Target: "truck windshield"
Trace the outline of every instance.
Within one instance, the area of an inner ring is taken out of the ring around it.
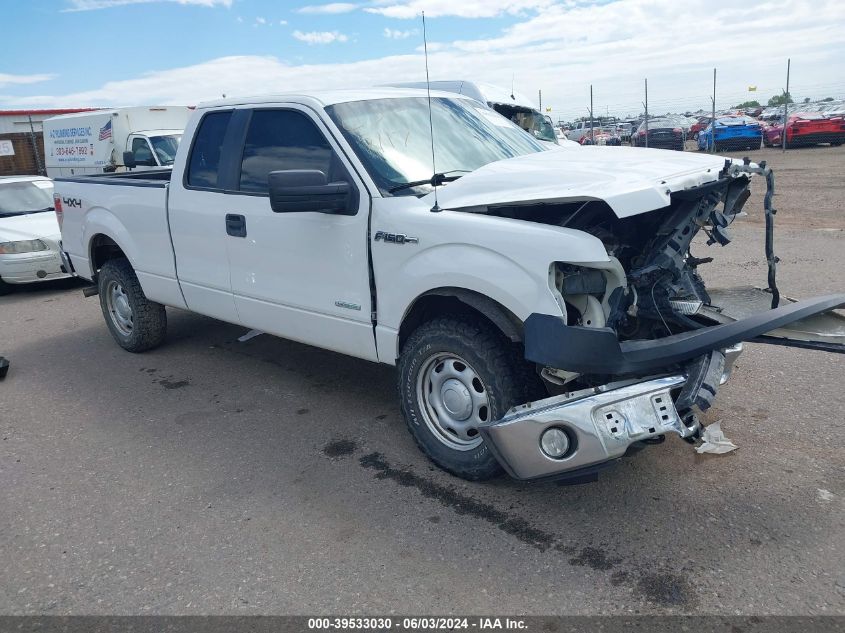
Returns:
[[[341,131],[384,195],[417,195],[428,192],[432,185],[426,184],[398,190],[393,194],[388,191],[410,182],[430,179],[433,174],[428,101],[426,97],[408,97],[348,102],[327,106],[326,111]],[[436,171],[442,173],[469,172],[491,162],[546,150],[543,146],[505,118],[481,104],[475,104],[468,100],[437,97],[431,99],[431,119],[434,130]]]
[[[7,217],[53,210],[53,186],[50,180],[39,180],[36,181],[0,182],[0,217]]]
[[[512,120],[525,130],[533,134],[539,140],[550,142],[556,142],[556,137],[553,126],[549,122],[546,117],[537,112],[529,111],[518,113],[512,117]]]
[[[177,149],[182,135],[162,135],[160,136],[151,136],[150,140],[159,162],[162,165],[172,165],[175,159]]]

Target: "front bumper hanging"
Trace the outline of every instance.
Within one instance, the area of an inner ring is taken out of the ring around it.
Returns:
[[[549,398],[513,408],[502,420],[486,423],[478,428],[485,442],[503,467],[512,477],[522,480],[532,480],[554,478],[622,457],[634,444],[660,441],[665,433],[676,433],[682,437],[690,437],[700,429],[697,421],[686,422],[676,409],[671,392],[682,387],[687,379],[680,374],[635,382],[622,383]],[[563,456],[554,458],[545,453],[541,444],[543,436],[550,429],[560,429],[567,435],[569,448]]]
[[[808,317],[845,306],[845,294],[836,294],[790,303],[729,323],[706,327],[654,340],[638,340],[620,341],[613,329],[567,325],[558,315],[531,314],[524,323],[525,359],[542,365],[584,374],[617,375],[633,375],[666,370],[670,366],[688,361],[711,351],[728,348],[742,341],[775,342],[762,335]],[[844,345],[841,350],[827,347],[828,351],[845,351]]]

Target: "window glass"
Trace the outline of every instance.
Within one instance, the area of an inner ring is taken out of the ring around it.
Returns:
[[[181,140],[181,134],[179,135],[170,135],[154,136],[150,137],[151,144],[160,164],[169,166],[173,165],[180,140]]]
[[[253,113],[248,130],[243,153],[240,180],[240,191],[268,193],[268,176],[271,171],[296,169],[319,170],[326,174],[328,182],[345,179],[340,172],[339,165],[333,159],[334,154],[328,142],[309,117],[299,112],[290,110],[258,110]]]
[[[146,139],[139,137],[135,137],[132,142],[132,150],[136,163],[143,165],[154,165],[155,163],[153,156]]]
[[[32,181],[16,181],[0,183],[0,217],[6,217],[53,210],[53,185],[51,181],[43,179]]]
[[[204,116],[197,131],[190,158],[187,181],[189,186],[214,188],[218,187],[218,173],[222,146],[232,111],[225,112],[213,112]]]
[[[483,105],[465,98],[423,97],[403,97],[337,103],[325,108],[383,193],[394,195],[421,195],[431,190],[431,185],[427,184],[390,192],[400,185],[432,178],[432,141],[431,130],[433,126],[437,171],[448,174],[472,171],[491,162],[542,151],[546,148],[511,121]]]

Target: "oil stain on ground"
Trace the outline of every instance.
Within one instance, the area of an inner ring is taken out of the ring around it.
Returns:
[[[532,526],[523,518],[511,515],[488,504],[463,494],[449,487],[436,483],[409,470],[391,466],[380,453],[373,452],[360,458],[359,463],[365,468],[376,471],[376,479],[390,480],[401,486],[415,488],[424,496],[437,501],[461,515],[470,515],[490,523],[524,543],[543,551],[554,545],[557,538],[554,534]]]
[[[690,605],[690,596],[694,595],[694,590],[689,581],[685,577],[675,573],[643,573],[636,583],[635,589],[638,594],[650,602],[664,606],[682,607]]]
[[[358,462],[364,468],[375,472],[375,477],[380,480],[388,480],[403,487],[413,488],[425,497],[436,501],[460,515],[468,515],[489,523],[525,544],[544,552],[551,549],[570,556],[569,565],[586,567],[599,572],[609,572],[616,569],[610,576],[609,581],[613,586],[630,585],[637,596],[661,607],[690,609],[697,603],[694,587],[684,575],[677,573],[656,572],[651,569],[640,568],[636,571],[616,568],[624,565],[624,559],[592,544],[579,549],[562,541],[558,535],[533,525],[525,519],[467,495],[450,486],[441,484],[419,475],[410,469],[393,466],[381,453],[373,452],[359,458]],[[330,457],[345,457],[354,453],[356,445],[352,440],[335,439],[323,448],[323,453]]]
[[[168,390],[179,389],[190,385],[190,381],[186,380],[173,381],[166,379],[162,379],[153,382],[156,382]]]
[[[161,385],[163,387],[168,390],[179,389],[190,385],[190,381],[186,379],[178,380],[173,380],[173,376],[165,376],[158,378],[153,378],[152,383]],[[159,370],[152,368],[140,368],[139,371],[151,374],[155,373]]]
[[[589,546],[583,548],[577,557],[572,558],[568,561],[571,565],[582,566],[586,566],[598,571],[606,571],[611,569],[623,561],[617,557],[610,557],[606,551],[595,547]]]
[[[329,442],[323,449],[323,453],[327,456],[333,458],[342,457],[350,455],[356,450],[356,443],[353,441],[345,439],[339,439]]]

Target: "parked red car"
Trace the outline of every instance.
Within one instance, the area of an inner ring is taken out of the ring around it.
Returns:
[[[804,112],[794,114],[789,117],[786,128],[786,145],[790,147],[828,143],[835,146],[842,145],[845,140],[845,120],[842,116],[826,117],[820,113]],[[765,128],[763,139],[765,146],[778,146],[782,144],[783,124],[777,121]]]
[[[705,129],[712,121],[712,116],[701,116],[703,117],[698,117],[698,121],[689,127],[688,138],[692,138],[694,140],[698,140],[699,133]]]

